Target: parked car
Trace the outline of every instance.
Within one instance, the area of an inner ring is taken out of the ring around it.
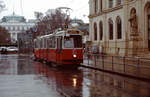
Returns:
[[[17,52],[18,50],[18,48],[16,47],[7,47],[7,51],[10,52]]]
[[[0,47],[0,50],[1,54],[6,54],[7,52],[7,47]]]

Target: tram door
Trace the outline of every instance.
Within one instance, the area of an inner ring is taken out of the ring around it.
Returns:
[[[150,52],[150,13],[148,16],[148,48]]]
[[[61,58],[62,48],[62,39],[63,38],[59,37],[57,39],[57,46],[56,59],[57,63],[60,63],[61,62]]]

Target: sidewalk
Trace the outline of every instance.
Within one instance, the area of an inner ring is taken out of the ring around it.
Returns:
[[[84,59],[83,66],[87,66],[91,68],[97,69],[105,71],[117,73],[121,74],[135,77],[139,78],[150,79],[150,58],[136,57],[132,57],[118,56],[114,56],[106,55],[104,56],[96,54],[91,54],[90,57],[88,57],[85,55],[84,54]]]

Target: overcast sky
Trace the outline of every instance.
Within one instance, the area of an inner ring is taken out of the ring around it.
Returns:
[[[90,0],[22,0],[22,5],[23,12],[22,10],[21,12],[21,4],[20,2],[21,0],[4,0],[4,1],[6,5],[6,9],[8,9],[2,12],[1,13],[1,18],[4,15],[9,15],[13,13],[13,9],[17,15],[21,15],[25,16],[26,19],[31,19],[35,18],[34,16],[34,12],[37,11],[45,13],[48,9],[54,9],[58,7],[68,7],[74,10],[72,11],[71,12],[71,18],[79,18],[84,20],[84,22],[88,22],[88,17],[87,17],[89,13],[89,8],[88,1]]]

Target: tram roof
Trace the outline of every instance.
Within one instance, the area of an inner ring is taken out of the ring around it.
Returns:
[[[59,31],[54,34],[57,36],[59,36],[64,34],[66,32],[63,30],[61,31]]]
[[[76,29],[66,29],[68,30],[59,31],[54,34],[58,36],[61,35],[63,36],[65,33],[72,34],[83,34],[80,30]],[[69,33],[69,31],[72,31],[74,33]]]
[[[39,39],[51,37],[56,35],[57,36],[64,36],[65,34],[69,34],[69,31],[72,31],[73,33],[70,34],[80,34],[82,35],[83,34],[80,30],[76,29],[66,29],[68,30],[63,30],[55,32],[55,33],[41,36],[37,37],[37,39]],[[74,31],[75,32],[73,32],[73,31]],[[76,32],[77,32],[78,33],[76,33]]]
[[[54,35],[52,34],[47,34],[49,35],[45,35],[37,37],[39,39],[48,37]]]

